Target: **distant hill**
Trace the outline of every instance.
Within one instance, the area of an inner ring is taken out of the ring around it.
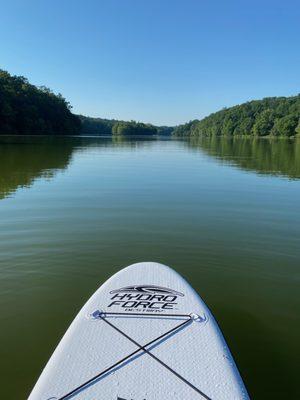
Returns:
[[[198,136],[202,135],[211,136],[280,136],[291,137],[300,134],[300,95],[291,97],[273,97],[252,101],[216,112],[201,120],[195,120],[183,125],[176,127],[173,133],[176,136]]]
[[[138,135],[149,136],[157,135],[162,136],[256,136],[279,136],[292,137],[300,134],[300,95],[291,97],[273,97],[252,101],[216,112],[201,120],[195,120],[176,127],[160,126],[133,121],[124,121],[95,118],[72,114],[70,105],[60,94],[56,95],[49,89],[44,86],[40,87],[30,84],[24,76],[14,76],[5,71],[0,69],[0,135],[10,134],[31,135],[95,135],[134,136]]]
[[[82,125],[81,134],[86,135],[122,135],[126,136],[135,135],[170,135],[174,129],[173,127],[161,126],[155,126],[151,124],[147,124],[139,122],[133,121],[129,121],[111,120],[107,119],[87,117],[82,115],[79,115],[80,120]]]
[[[37,87],[29,83],[25,77],[21,76],[12,76],[7,72],[0,69],[0,134],[33,134],[62,135],[79,133],[81,128],[81,123],[79,118],[71,113],[71,106],[60,94],[56,95],[49,89],[45,87]]]
[[[92,118],[81,115],[74,115],[71,111],[71,105],[63,98],[61,94],[56,95],[49,89],[44,86],[40,87],[30,84],[28,80],[22,76],[14,76],[5,71],[0,69],[0,135],[14,134],[25,135],[66,135],[70,134],[74,135],[78,134],[87,135],[121,135],[125,136],[142,135],[170,135],[173,130],[171,127],[157,127],[153,125],[132,121],[122,121],[97,118]]]

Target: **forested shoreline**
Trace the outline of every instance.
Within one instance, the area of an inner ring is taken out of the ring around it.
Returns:
[[[56,95],[49,89],[45,87],[38,87],[29,83],[25,77],[21,76],[12,76],[7,72],[0,69],[0,134],[23,134],[46,135],[61,135],[76,134],[80,133],[81,127],[81,123],[79,118],[71,112],[71,105],[63,98],[61,94]]]
[[[71,105],[65,100],[61,94],[55,94],[49,89],[44,86],[40,87],[30,84],[24,76],[14,76],[5,71],[0,69],[0,135],[10,134],[31,135],[67,135],[132,136],[152,136],[156,135],[193,137],[202,136],[247,136],[262,137],[266,136],[283,137],[292,137],[300,135],[300,95],[289,97],[272,97],[251,101],[213,113],[201,120],[194,120],[176,127],[160,126],[133,121],[123,121],[89,117],[82,115],[76,115],[71,112]]]
[[[135,135],[170,135],[174,128],[165,126],[161,127],[134,121],[122,121],[88,117],[81,115],[76,115],[71,112],[72,107],[61,94],[55,94],[48,88],[44,86],[38,87],[32,84],[24,76],[14,76],[5,71],[0,69],[0,135],[75,135],[79,134],[86,135],[122,135],[126,136]]]
[[[201,120],[195,120],[176,127],[173,133],[174,136],[252,136],[260,137],[273,136],[293,137],[300,133],[300,94],[292,97],[271,97],[260,100],[255,100],[232,107],[223,109],[206,117]]]
[[[132,121],[113,120],[106,119],[89,117],[81,115],[79,115],[82,125],[81,134],[86,135],[101,135],[99,136],[114,135],[134,136],[143,135],[171,135],[175,127],[161,126],[157,126],[140,122]]]

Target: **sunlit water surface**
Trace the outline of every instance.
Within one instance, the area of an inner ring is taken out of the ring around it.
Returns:
[[[172,266],[192,284],[215,314],[253,399],[299,399],[299,344],[300,212],[300,142],[285,140],[216,139],[182,140],[78,138],[24,137],[1,137],[0,142],[0,286],[1,399],[13,400],[26,398],[57,343],[84,302],[110,275],[126,265],[139,261],[153,260]]]

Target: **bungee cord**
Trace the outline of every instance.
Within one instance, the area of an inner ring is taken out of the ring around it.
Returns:
[[[188,324],[193,320],[192,316],[187,314],[172,314],[150,315],[135,313],[131,313],[103,312],[97,311],[92,314],[95,319],[100,319],[127,339],[138,347],[135,351],[126,356],[112,365],[91,378],[87,381],[80,385],[56,400],[65,400],[69,399],[77,393],[90,385],[94,382],[94,383],[103,376],[134,356],[142,351],[147,354],[176,376],[178,378],[207,400],[212,400],[212,399],[186,379],[156,356],[150,352],[147,348],[155,343]],[[159,317],[169,317],[186,318],[185,320],[171,329],[159,336],[142,346],[119,328],[106,319],[110,316],[118,316],[116,315],[124,316],[155,317],[162,319]]]

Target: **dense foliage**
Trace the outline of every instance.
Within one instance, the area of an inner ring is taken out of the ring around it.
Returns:
[[[292,97],[274,97],[261,100],[252,101],[216,112],[201,120],[195,120],[183,125],[178,126],[174,131],[174,135],[179,136],[197,136],[201,135],[212,136],[241,136],[245,135],[260,136],[282,136],[291,137],[300,134],[300,95]]]
[[[166,126],[158,126],[157,128],[156,126],[157,132],[157,134],[161,136],[168,136],[172,134],[174,130],[174,127]]]
[[[49,89],[45,87],[37,87],[29,83],[27,79],[21,76],[11,76],[7,71],[0,70],[0,134],[75,134],[80,132],[81,127],[81,123],[79,118],[71,113],[71,106],[60,94],[56,95]]]
[[[112,128],[114,124],[119,121],[106,119],[87,117],[82,115],[78,115],[81,121],[82,126],[81,130],[81,134],[90,135],[111,135],[112,133]]]
[[[80,119],[82,124],[82,128],[81,133],[87,135],[121,135],[125,136],[152,135],[171,135],[174,128],[165,126],[161,126],[157,127],[153,125],[149,124],[145,124],[140,122],[130,121],[131,122],[125,121],[112,120],[97,118],[87,117],[80,115]]]
[[[157,130],[155,126],[148,124],[141,123],[133,121],[127,122],[122,122],[122,121],[114,124],[112,130],[112,134],[115,135],[126,135],[124,136],[133,135],[155,135],[157,134]]]
[[[70,104],[59,94],[57,95],[45,87],[37,87],[29,83],[27,79],[21,76],[12,76],[7,72],[0,69],[0,134],[39,134],[52,135],[63,134],[107,135],[136,136],[140,135],[147,136],[159,135],[194,136],[280,136],[291,137],[300,134],[300,95],[292,97],[272,97],[261,100],[252,101],[216,112],[201,120],[195,120],[177,127],[157,126],[134,121],[121,121],[72,115]]]

